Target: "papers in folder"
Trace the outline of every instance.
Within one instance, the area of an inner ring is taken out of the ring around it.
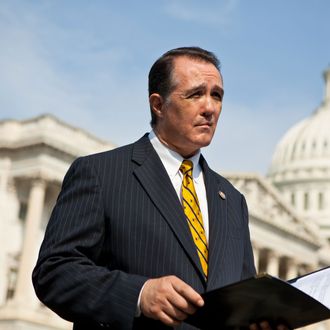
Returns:
[[[268,320],[270,322],[287,324],[291,328],[298,328],[330,318],[330,268],[328,267],[318,271],[299,277],[288,282],[279,279],[268,274],[264,274],[211,291],[204,293],[203,297],[205,301],[205,305],[192,316],[187,319],[187,322],[200,328],[209,330],[213,329],[246,328],[252,323],[264,320]]]
[[[330,267],[328,267],[323,269],[297,278],[289,281],[290,284],[304,292],[315,299],[320,302],[328,308],[330,309]]]

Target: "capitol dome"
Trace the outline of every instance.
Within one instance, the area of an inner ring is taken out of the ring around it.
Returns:
[[[325,86],[325,96],[323,102],[314,112],[311,116],[299,122],[291,128],[287,132],[277,145],[274,153],[268,175],[273,183],[282,193],[297,211],[307,219],[315,221],[319,226],[324,236],[330,240],[330,68],[324,72]]]

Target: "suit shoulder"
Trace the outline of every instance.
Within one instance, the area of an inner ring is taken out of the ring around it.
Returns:
[[[115,163],[119,164],[131,161],[142,162],[145,157],[149,154],[152,149],[152,146],[150,142],[148,137],[148,133],[147,133],[138,140],[138,141],[110,150],[98,153],[85,156],[79,158],[74,162],[81,164],[106,164]]]
[[[108,160],[114,160],[120,158],[127,158],[131,156],[133,145],[133,143],[127,145],[118,147],[113,149],[101,152],[79,157],[73,162],[76,163],[90,163],[90,164],[107,161]]]
[[[144,155],[150,152],[151,144],[148,138],[148,132],[137,141],[123,146],[118,147],[114,149],[98,153],[88,155],[86,156],[80,157],[75,161],[86,163],[91,162],[91,163],[95,162],[114,161],[118,161],[134,158],[140,158],[136,156],[141,152],[143,156]]]

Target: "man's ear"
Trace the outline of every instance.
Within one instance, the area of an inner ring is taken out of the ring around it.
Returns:
[[[150,95],[149,100],[150,107],[152,112],[158,117],[162,117],[163,107],[164,103],[163,99],[161,95],[157,93],[154,93]]]

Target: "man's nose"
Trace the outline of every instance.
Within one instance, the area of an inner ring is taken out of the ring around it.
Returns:
[[[216,110],[216,103],[211,96],[207,96],[205,97],[204,110],[204,114],[210,115],[214,113]]]

